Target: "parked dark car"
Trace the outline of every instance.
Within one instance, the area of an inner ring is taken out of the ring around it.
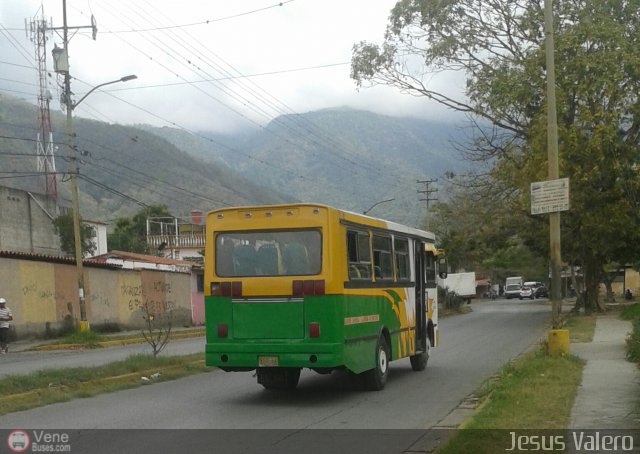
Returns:
[[[548,298],[549,296],[548,289],[543,284],[535,289],[534,294],[535,298]]]

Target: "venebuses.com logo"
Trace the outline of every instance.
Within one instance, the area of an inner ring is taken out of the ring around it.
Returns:
[[[7,440],[7,444],[10,451],[15,453],[36,452],[47,452],[66,453],[71,452],[71,446],[70,435],[66,432],[46,430],[32,430],[28,431],[16,429],[8,433]]]
[[[31,441],[29,436],[27,432],[22,430],[14,430],[8,434],[7,443],[10,450],[14,452],[21,453],[26,452],[30,445]]]

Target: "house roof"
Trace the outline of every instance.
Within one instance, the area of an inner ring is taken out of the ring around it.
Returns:
[[[192,262],[156,256],[124,251],[113,250],[105,254],[100,255],[93,258],[101,263],[105,263],[107,259],[113,259],[111,258],[149,263],[166,265],[191,266]]]
[[[50,255],[38,253],[4,250],[0,250],[0,258],[8,258],[56,263],[61,263],[75,265],[76,262],[75,257],[68,256]],[[82,260],[83,266],[99,267],[106,268],[121,268],[119,266],[96,260],[93,258]]]

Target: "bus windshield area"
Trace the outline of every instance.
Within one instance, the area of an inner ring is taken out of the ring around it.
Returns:
[[[223,232],[217,234],[215,240],[215,264],[216,274],[221,277],[283,276],[304,275],[315,275],[321,273],[321,234],[319,230],[309,229],[305,230],[294,230]]]

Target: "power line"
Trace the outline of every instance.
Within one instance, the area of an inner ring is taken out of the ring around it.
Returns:
[[[193,23],[160,27],[145,29],[121,30],[111,31],[105,32],[108,33],[114,34],[121,33],[136,33],[165,30],[176,29],[181,29],[195,26],[212,24],[213,23],[231,19],[265,11],[273,8],[280,7],[296,0],[287,0],[273,5],[258,9],[236,14],[229,16],[197,22]]]

